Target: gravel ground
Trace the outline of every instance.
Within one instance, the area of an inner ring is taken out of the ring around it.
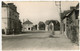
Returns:
[[[47,32],[43,33],[45,32],[41,33],[40,32],[38,33],[27,33],[16,35],[6,35],[2,36],[2,50],[5,50],[3,51],[8,50],[77,50],[78,48],[78,46],[76,44],[72,43],[71,42],[64,34],[60,34],[60,32],[59,31],[54,33],[56,34],[52,37],[49,37],[51,33]]]

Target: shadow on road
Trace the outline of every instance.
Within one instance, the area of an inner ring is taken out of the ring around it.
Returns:
[[[49,38],[60,38],[60,37],[52,35],[50,35]]]
[[[44,30],[41,30],[37,31],[30,31],[22,32],[22,34],[27,33],[44,33],[48,32]]]
[[[59,38],[61,37],[54,36],[52,37],[27,37],[27,39],[42,39],[53,38],[54,39],[55,38]]]
[[[41,37],[36,37],[26,36],[28,37],[25,36],[23,37],[3,37],[2,40],[19,40],[30,39],[43,39],[54,38],[52,39],[57,38],[61,38],[56,36],[50,37],[51,36]]]

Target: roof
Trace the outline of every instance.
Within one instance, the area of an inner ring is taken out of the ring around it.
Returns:
[[[71,10],[67,10],[62,13],[61,14],[61,18],[64,19],[66,15],[67,16],[70,14]]]
[[[2,7],[7,7],[8,5],[2,1]]]
[[[6,3],[2,1],[2,7],[8,7],[13,10],[18,14],[19,14],[17,11],[17,7],[13,4],[15,3],[7,3],[6,5]]]
[[[75,12],[76,18],[77,20],[78,18],[79,12],[78,8],[79,10],[79,2],[76,7],[66,13],[62,18],[63,20],[65,17],[69,17],[73,12]]]
[[[7,5],[3,2],[2,0],[2,5]]]
[[[76,9],[79,9],[79,2],[76,7]]]
[[[24,24],[34,24],[30,21],[28,20],[24,22],[22,23]]]

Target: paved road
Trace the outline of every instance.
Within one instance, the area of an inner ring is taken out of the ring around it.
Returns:
[[[27,33],[18,35],[14,35],[2,36],[2,49],[5,50],[58,50],[56,49],[61,50],[67,50],[78,49],[78,46],[76,44],[72,43],[71,42],[68,38],[67,40],[67,37],[63,34],[58,33],[60,32],[56,32],[53,38],[51,38],[49,37],[50,33],[46,32],[47,33],[42,32],[44,33],[40,33],[36,32],[38,33]]]

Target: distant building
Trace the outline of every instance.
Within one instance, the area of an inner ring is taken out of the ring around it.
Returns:
[[[31,21],[27,20],[23,22],[23,32],[27,31],[31,31],[33,27],[33,23]]]
[[[19,13],[17,12],[17,8],[13,3],[9,3],[7,4],[3,2],[2,3],[2,33],[4,34],[8,34],[19,33],[21,30],[21,26],[20,28],[21,24],[21,21],[19,19]]]

